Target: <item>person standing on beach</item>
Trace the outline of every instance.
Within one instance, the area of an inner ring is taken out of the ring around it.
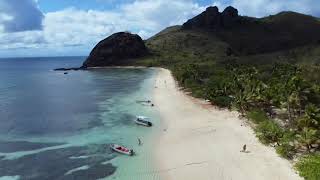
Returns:
[[[243,153],[248,152],[246,150],[247,148],[246,143],[243,147],[243,149],[239,152],[245,152]]]
[[[140,138],[136,138],[138,139],[138,145],[141,146],[142,144],[142,142]]]

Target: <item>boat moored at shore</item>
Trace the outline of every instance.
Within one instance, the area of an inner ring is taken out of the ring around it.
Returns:
[[[127,155],[132,156],[134,155],[134,151],[133,150],[117,144],[111,144],[110,147],[111,150],[119,153]]]
[[[151,127],[153,125],[151,121],[150,123],[150,119],[149,121],[150,118],[142,116],[137,116],[135,120],[135,122],[136,124],[148,127]]]

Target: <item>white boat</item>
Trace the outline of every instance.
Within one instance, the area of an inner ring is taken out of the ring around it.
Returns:
[[[119,153],[124,154],[131,156],[135,155],[134,154],[134,151],[133,150],[120,145],[115,144],[111,144],[110,147],[111,150]]]
[[[152,122],[150,122],[149,118],[150,120],[150,118],[142,116],[137,116],[135,120],[135,123],[139,125],[150,127],[152,126]]]

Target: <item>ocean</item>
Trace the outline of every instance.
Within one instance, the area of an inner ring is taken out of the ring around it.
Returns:
[[[155,180],[160,178],[156,173],[151,150],[155,143],[152,139],[159,130],[159,114],[151,107],[136,102],[140,100],[151,100],[156,70],[144,68],[138,69],[115,69],[111,68],[86,71],[69,71],[67,75],[60,71],[53,71],[54,68],[69,67],[79,67],[86,57],[56,57],[54,58],[20,58],[0,59],[0,180],[8,179],[47,180],[69,180],[73,179],[80,180],[110,179],[117,180]],[[132,157],[113,153],[109,148],[109,143],[117,143],[134,149],[137,154]],[[137,115],[141,115],[150,117],[155,126],[151,128],[137,126],[133,121]],[[143,145],[138,145],[138,138],[142,139]]]

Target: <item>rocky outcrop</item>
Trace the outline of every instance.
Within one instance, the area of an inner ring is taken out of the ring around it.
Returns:
[[[125,32],[120,32],[114,34],[103,40],[98,43],[91,52],[88,58],[83,64],[83,68],[94,67],[113,66],[128,65],[132,64],[130,62],[137,58],[145,56],[149,53],[143,41],[139,35],[129,33]]]
[[[204,12],[193,18],[184,23],[183,26],[184,29],[191,29],[202,28],[212,30],[218,30],[224,28],[231,28],[237,24],[238,21],[239,23],[240,17],[238,14],[238,10],[230,6],[225,9],[222,13],[220,13],[218,7],[214,6],[216,7],[208,7]]]
[[[234,26],[235,26],[239,19],[238,10],[230,6],[228,7],[221,13],[221,17],[222,27],[229,28],[233,27]]]

